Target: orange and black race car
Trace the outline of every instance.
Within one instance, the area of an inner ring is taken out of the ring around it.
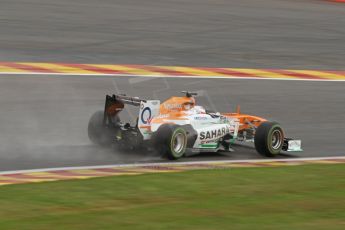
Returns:
[[[285,137],[285,133],[279,123],[270,121],[260,117],[240,113],[239,106],[236,112],[230,113],[220,113],[207,111],[204,107],[197,105],[194,97],[197,93],[182,91],[186,96],[178,97],[172,97],[162,103],[158,100],[145,100],[135,97],[131,97],[124,95],[106,95],[105,111],[99,111],[93,114],[88,125],[88,135],[91,141],[100,145],[114,145],[126,149],[154,149],[170,159],[177,159],[181,157],[204,152],[233,151],[232,145],[241,142],[253,142],[258,153],[270,157],[277,155],[282,151],[301,151],[301,141]],[[122,123],[119,118],[119,113],[123,110],[125,105],[139,106],[139,115],[134,125],[127,123]]]

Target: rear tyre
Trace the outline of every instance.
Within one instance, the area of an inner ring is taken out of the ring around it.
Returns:
[[[88,136],[91,141],[95,144],[103,146],[107,146],[111,145],[115,137],[114,136],[115,132],[111,129],[105,126],[104,126],[103,122],[104,116],[104,112],[102,111],[96,111],[91,117],[89,121],[88,128]]]
[[[277,155],[281,152],[284,142],[284,133],[279,123],[275,122],[264,122],[260,124],[260,125],[256,130],[254,139],[255,147],[258,153],[265,156],[269,157],[273,157]]]
[[[160,126],[155,135],[155,141],[154,139],[156,149],[164,156],[165,156],[169,159],[174,160],[181,158],[185,153],[187,144],[187,134],[185,130],[181,126],[175,125],[165,124],[165,125]]]

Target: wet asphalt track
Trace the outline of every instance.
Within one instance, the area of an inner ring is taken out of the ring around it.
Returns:
[[[263,68],[344,69],[345,6],[318,0],[290,1],[267,0],[255,1],[208,1],[204,0],[158,1],[147,0],[144,5],[141,1],[84,1],[22,0],[3,0],[0,4],[0,59],[4,61],[41,61],[99,63],[124,63],[176,65],[215,66]],[[8,170],[49,167],[161,161],[158,155],[135,153],[124,154],[94,147],[88,141],[86,130],[89,117],[96,109],[102,109],[105,93],[122,92],[136,96],[164,99],[186,89],[199,91],[203,94],[198,101],[212,109],[223,111],[233,110],[236,104],[241,104],[243,112],[252,113],[279,121],[285,128],[288,135],[302,139],[305,151],[294,156],[319,156],[344,155],[345,113],[345,83],[255,80],[159,79],[92,76],[36,76],[0,75],[0,170]],[[184,160],[204,160],[258,158],[254,150],[237,146],[236,151],[228,156],[206,154]]]

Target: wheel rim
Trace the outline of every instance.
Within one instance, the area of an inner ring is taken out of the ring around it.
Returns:
[[[278,150],[281,146],[282,142],[282,136],[283,136],[281,131],[279,130],[274,130],[272,134],[272,147],[274,150]]]
[[[173,145],[173,149],[175,153],[179,153],[183,150],[185,143],[185,139],[183,134],[181,133],[177,133],[174,138]]]

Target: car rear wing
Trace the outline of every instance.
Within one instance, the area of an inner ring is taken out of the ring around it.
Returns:
[[[113,94],[112,96],[108,95],[106,95],[106,108],[110,105],[114,104],[115,103],[129,104],[135,106],[139,106],[141,102],[146,102],[146,100],[142,99],[141,99],[138,97],[132,97],[124,95],[117,95]]]
[[[146,100],[138,98],[139,97],[132,97],[120,94],[118,95],[112,94],[114,95],[106,95],[105,105],[104,112],[104,118],[103,123],[106,124],[110,122],[111,122],[111,117],[116,116],[119,112],[123,110],[125,104],[127,104],[135,106],[140,106],[141,102],[146,102]]]
[[[106,95],[103,124],[106,125],[112,123],[112,117],[116,116],[119,112],[123,110],[125,104],[127,104],[140,107],[138,116],[138,120],[137,124],[140,131],[145,139],[149,139],[151,137],[151,133],[150,128],[152,119],[159,114],[160,110],[160,100],[145,100],[138,97],[132,97],[124,95],[118,95],[112,94],[114,95]]]

